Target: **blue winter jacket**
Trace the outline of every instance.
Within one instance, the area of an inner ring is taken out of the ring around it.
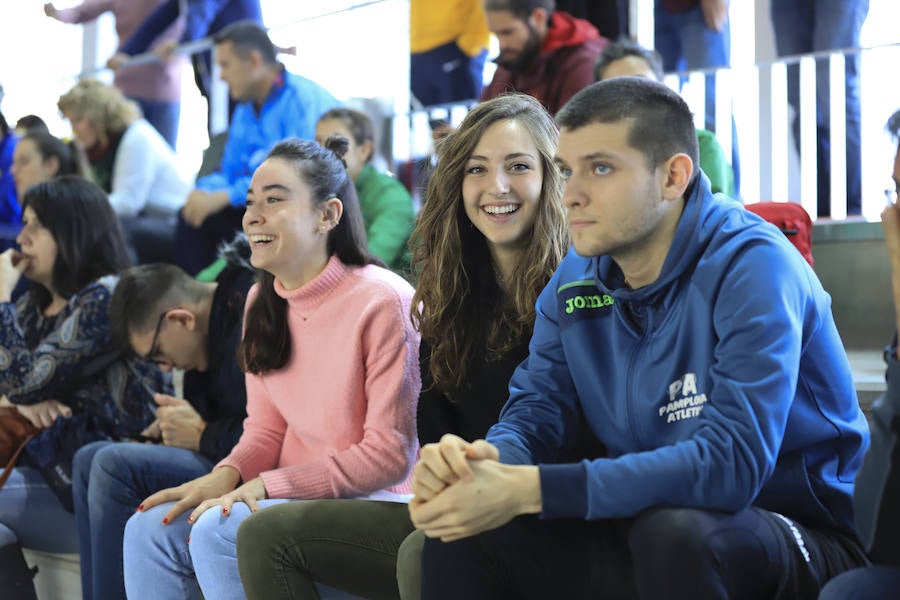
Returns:
[[[753,504],[806,524],[853,532],[852,497],[854,478],[868,443],[868,429],[853,386],[850,368],[830,311],[830,299],[811,268],[780,231],[724,196],[710,194],[707,177],[701,175],[690,193],[659,279],[636,291],[625,287],[622,272],[608,256],[583,258],[571,250],[537,300],[537,321],[527,357],[511,378],[510,399],[486,438],[499,447],[502,462],[539,465],[544,518],[578,517],[592,519],[631,517],[651,506],[675,506],[734,512]],[[552,464],[566,440],[573,439],[581,414],[608,451],[607,457],[578,463]]]
[[[227,190],[232,205],[236,207],[244,205],[252,174],[276,143],[288,137],[296,137],[309,140],[314,139],[316,122],[323,113],[339,105],[338,101],[327,91],[315,82],[301,76],[283,71],[284,84],[275,86],[258,114],[252,102],[241,102],[234,110],[220,167],[217,171],[197,180],[197,188],[209,191]]]

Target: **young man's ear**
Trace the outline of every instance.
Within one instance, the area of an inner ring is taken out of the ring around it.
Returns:
[[[189,331],[193,331],[197,325],[196,315],[190,310],[179,307],[168,311],[166,318],[168,320],[179,323]]]
[[[682,197],[690,182],[694,171],[694,166],[689,156],[682,153],[671,156],[663,165],[665,177],[663,189],[663,197],[667,200],[676,200]]]
[[[248,59],[250,63],[254,70],[262,66],[264,63],[261,53],[257,50],[251,50],[249,54]]]
[[[546,9],[542,7],[538,7],[533,10],[529,16],[529,21],[531,25],[537,32],[543,38],[549,26],[549,15]]]

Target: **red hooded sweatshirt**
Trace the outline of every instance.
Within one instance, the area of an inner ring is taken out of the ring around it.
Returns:
[[[525,70],[515,73],[499,65],[491,82],[482,92],[482,100],[487,100],[508,91],[519,91],[535,97],[554,115],[578,91],[593,82],[593,66],[602,49],[609,43],[592,24],[585,20],[576,18],[562,11],[555,11],[539,54]]]

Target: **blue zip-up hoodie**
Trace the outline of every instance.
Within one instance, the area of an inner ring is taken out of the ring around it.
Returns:
[[[276,84],[258,114],[252,102],[241,102],[234,111],[220,167],[217,171],[197,180],[197,188],[209,191],[227,190],[232,206],[239,207],[244,205],[252,174],[276,143],[288,137],[296,137],[309,140],[314,139],[317,119],[326,111],[339,106],[339,102],[327,91],[316,83],[304,77],[286,72],[282,67],[283,84]]]
[[[544,518],[577,517],[591,519],[630,517],[652,506],[671,506],[735,512],[752,504],[807,524],[853,532],[852,497],[854,479],[868,442],[868,429],[853,386],[849,364],[830,311],[830,299],[810,267],[780,231],[724,196],[712,196],[707,178],[701,175],[689,195],[661,273],[656,282],[633,291],[625,286],[621,270],[608,256],[585,258],[570,251],[538,299],[536,324],[527,359],[518,367],[510,382],[511,397],[486,439],[498,446],[503,463],[539,464]],[[568,464],[552,464],[565,441],[573,439],[581,414],[608,451],[607,458]]]

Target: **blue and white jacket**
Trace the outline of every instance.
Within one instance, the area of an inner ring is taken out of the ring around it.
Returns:
[[[252,102],[242,102],[235,107],[220,167],[217,171],[197,180],[197,188],[212,192],[227,190],[232,206],[239,207],[244,205],[252,174],[277,142],[290,137],[312,140],[315,136],[315,127],[319,117],[326,111],[339,106],[339,102],[327,91],[316,83],[299,75],[288,73],[282,69],[282,81],[276,84],[258,114]]]
[[[511,397],[486,439],[498,446],[503,463],[539,464],[544,518],[625,518],[657,505],[735,512],[752,504],[810,525],[853,531],[852,496],[854,480],[868,442],[868,429],[853,386],[850,367],[830,311],[830,299],[811,268],[780,231],[727,198],[710,194],[708,180],[702,174],[689,195],[658,281],[633,291],[625,286],[621,269],[607,256],[584,258],[570,251],[538,299],[536,324],[527,359],[517,369],[510,382]],[[581,415],[609,453],[603,458],[567,464],[553,464],[566,441],[574,438]]]

